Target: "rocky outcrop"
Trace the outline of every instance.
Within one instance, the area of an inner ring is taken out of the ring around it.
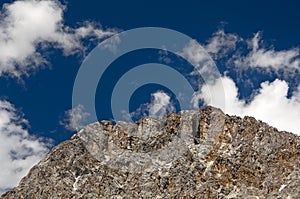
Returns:
[[[173,113],[161,119],[156,119],[147,117],[142,119],[135,124],[131,123],[119,122],[114,125],[107,121],[102,121],[88,125],[70,139],[57,146],[41,161],[31,169],[27,176],[23,178],[17,187],[2,195],[1,198],[177,198],[181,197],[192,198],[300,198],[300,137],[288,132],[280,132],[264,123],[251,117],[240,118],[223,114],[220,110],[211,107],[207,107],[198,111],[183,111],[177,114]]]

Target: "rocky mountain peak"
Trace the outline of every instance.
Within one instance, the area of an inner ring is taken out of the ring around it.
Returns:
[[[190,110],[177,113],[172,113],[160,119],[145,117],[135,123],[118,122],[114,125],[108,121],[103,121],[90,124],[81,130],[70,139],[58,145],[49,152],[46,157],[31,169],[27,176],[23,178],[18,186],[1,196],[1,198],[176,198],[180,197],[197,198],[300,198],[300,137],[289,132],[280,132],[276,129],[251,117],[239,117],[226,115],[218,109],[211,107],[207,107],[200,110]]]

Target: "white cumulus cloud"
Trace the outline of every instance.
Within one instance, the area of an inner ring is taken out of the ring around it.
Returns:
[[[84,51],[84,47],[82,43],[82,39],[89,38],[99,39],[114,34],[114,31],[110,30],[105,31],[97,27],[94,23],[84,22],[82,26],[77,28],[73,28],[65,25],[63,15],[65,8],[66,7],[56,0],[45,0],[41,1],[37,0],[26,0],[22,1],[15,1],[11,3],[4,4],[0,14],[0,75],[7,74],[18,77],[23,74],[27,74],[32,70],[48,63],[42,52],[45,49],[50,47],[63,50],[64,55],[68,55]]]
[[[202,99],[205,104],[221,108],[226,114],[237,115],[242,117],[247,115],[252,116],[265,122],[281,130],[289,131],[300,135],[300,127],[299,123],[300,119],[300,85],[290,98],[288,95],[289,86],[285,81],[277,79],[272,82],[263,82],[251,101],[246,103],[246,101],[239,98],[239,91],[234,81],[229,77],[226,76],[219,79],[213,84],[203,86],[201,90],[195,98],[196,99]],[[216,90],[224,88],[225,98],[225,103],[220,102],[219,98],[223,96],[217,96],[211,97],[210,90]]]
[[[25,176],[28,172],[31,167],[35,164],[48,152],[51,141],[35,137],[36,136],[31,135],[25,127],[28,123],[27,120],[23,119],[21,115],[18,113],[13,105],[7,101],[0,100],[0,163],[0,194],[9,189],[17,185],[21,178]]]

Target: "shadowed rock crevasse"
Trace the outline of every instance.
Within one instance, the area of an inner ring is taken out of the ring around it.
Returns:
[[[212,107],[207,107],[198,111],[192,110],[173,113],[161,119],[157,119],[146,117],[140,120],[136,124],[123,122],[113,125],[108,121],[96,122],[85,127],[69,140],[62,143],[51,150],[46,157],[31,169],[27,176],[23,178],[17,187],[2,195],[1,198],[142,198],[173,198],[184,196],[188,198],[294,198],[300,198],[300,137],[288,132],[280,132],[264,123],[251,117],[242,118],[223,114],[220,110]]]

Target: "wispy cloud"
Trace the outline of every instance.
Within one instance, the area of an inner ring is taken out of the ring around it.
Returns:
[[[224,57],[228,56],[229,52],[230,53],[237,49],[236,48],[237,42],[241,41],[242,40],[238,35],[231,33],[224,33],[226,32],[222,29],[219,30],[212,34],[212,36],[204,45],[205,50],[216,59],[220,59]]]
[[[202,67],[202,63],[208,61],[206,60],[210,57],[207,56],[207,51],[195,40],[191,40],[182,50],[182,52],[179,52],[179,54],[190,62],[193,66],[198,67]]]
[[[219,61],[220,59],[224,59],[227,63],[227,67],[230,68],[235,67],[235,70],[242,70],[252,68],[259,69],[263,71],[270,71],[277,72],[280,70],[287,73],[295,71],[299,71],[300,67],[300,48],[296,46],[288,49],[284,49],[278,50],[272,45],[267,45],[265,41],[262,38],[262,32],[260,31],[254,34],[253,38],[243,38],[235,33],[228,33],[221,29],[215,32],[207,41],[202,44],[205,50],[212,56],[215,61]],[[193,51],[191,52],[196,52],[193,46],[188,49]],[[193,60],[197,61],[196,57],[189,57]]]
[[[105,31],[95,24],[88,22],[84,22],[82,26],[75,28],[70,27],[64,24],[63,14],[66,7],[56,0],[46,0],[42,1],[34,0],[27,0],[23,1],[16,1],[12,3],[4,4],[0,14],[0,76],[6,74],[19,77],[19,76],[24,74],[29,75],[29,72],[42,66],[43,65],[47,64],[47,60],[43,54],[43,50],[50,48],[61,49],[65,55],[71,55],[85,50],[82,40],[85,39],[100,39],[116,33],[112,30]]]
[[[222,28],[214,33],[213,34],[211,38],[210,38],[205,42],[201,45],[195,40],[190,41],[182,51],[182,52],[179,53],[192,64],[196,67],[202,67],[203,69],[203,63],[208,62],[208,58],[209,58],[208,54],[217,60],[222,58],[224,57],[228,57],[229,53],[233,52],[236,48],[238,42],[243,40],[237,35],[232,33],[226,33]]]
[[[300,52],[298,47],[293,48],[286,50],[276,50],[272,47],[267,48],[263,47],[263,41],[261,38],[261,32],[257,32],[252,39],[247,40],[248,48],[250,51],[245,55],[241,55],[237,53],[233,59],[233,64],[238,67],[253,67],[270,68],[274,70],[284,69],[287,70],[291,69],[295,69],[300,70]]]
[[[23,118],[21,114],[17,111],[13,105],[7,101],[0,100],[0,163],[1,161],[0,168],[0,194],[9,189],[17,185],[21,178],[25,176],[28,172],[30,168],[40,160],[48,151],[52,141],[46,139],[38,138],[30,134],[27,129],[28,121]]]

